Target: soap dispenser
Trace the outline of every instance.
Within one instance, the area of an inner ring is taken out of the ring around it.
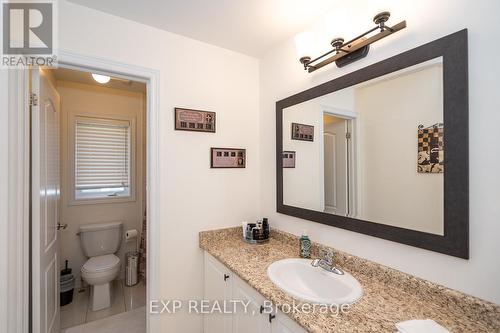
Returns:
[[[311,242],[307,234],[307,232],[308,231],[304,230],[299,240],[300,246],[300,256],[303,258],[310,258],[311,256]]]

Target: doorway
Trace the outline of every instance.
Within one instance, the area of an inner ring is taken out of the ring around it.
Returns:
[[[68,223],[62,219],[60,197],[66,191],[67,196],[74,200],[78,194],[89,195],[89,191],[85,191],[81,188],[61,186],[61,156],[63,151],[59,149],[59,142],[75,136],[69,135],[59,136],[57,130],[62,124],[58,115],[68,104],[69,98],[62,98],[58,91],[58,79],[54,72],[38,70],[32,72],[30,82],[31,126],[31,198],[32,202],[30,228],[32,242],[25,245],[31,247],[29,263],[31,282],[29,301],[31,314],[28,315],[32,332],[59,332],[61,325],[60,290],[61,274],[67,254],[61,252],[60,241],[73,219]],[[124,253],[137,250],[147,252],[148,261],[142,273],[144,286],[140,302],[129,306],[145,305],[152,292],[156,282],[154,277],[156,253],[154,249],[155,237],[149,237],[155,229],[156,214],[157,187],[149,182],[152,178],[157,181],[157,128],[154,124],[157,118],[157,87],[158,73],[150,70],[115,64],[106,67],[119,70],[115,72],[98,70],[103,62],[64,53],[63,57],[67,60],[58,70],[85,73],[89,75],[93,72],[111,76],[112,80],[133,88],[135,83],[142,85],[144,92],[142,99],[144,119],[142,123],[144,130],[140,135],[143,139],[144,147],[138,150],[131,141],[129,154],[141,154],[142,176],[135,179],[133,175],[120,175],[121,188],[111,186],[99,189],[106,198],[96,196],[95,189],[91,200],[87,204],[101,204],[109,206],[114,204],[98,202],[107,199],[115,199],[119,202],[140,201],[141,211],[136,228],[138,236],[131,240],[121,239],[123,245],[128,247],[117,252],[122,268],[126,265]],[[81,170],[70,169],[69,184],[75,185],[75,178],[80,174],[79,185],[83,185],[88,178],[88,160],[82,160]],[[80,290],[89,287],[81,277],[76,276],[73,297],[76,302]],[[82,267],[72,259],[69,264],[73,274],[80,272]],[[144,322],[142,332],[146,332],[149,327],[149,320],[144,309],[142,317]],[[125,197],[120,197],[120,191],[131,186],[136,188],[131,195],[125,191]],[[78,236],[73,229],[70,233],[71,242],[78,244]],[[139,170],[138,163],[131,160],[130,163],[119,163],[121,167],[134,165]],[[129,122],[129,140],[132,140],[131,130],[137,123]],[[148,238],[147,247],[141,248],[141,238]],[[136,190],[143,187],[143,195],[140,199]],[[95,170],[106,169],[106,165],[97,165]],[[68,117],[63,121],[69,128],[71,123]],[[73,88],[77,85],[84,85],[84,82],[72,82]],[[67,141],[66,146],[76,147],[75,143]],[[81,112],[83,108],[71,107],[73,111]],[[115,123],[107,128],[117,129],[119,124]],[[117,274],[123,278],[125,273],[123,269]],[[118,149],[127,150],[126,145],[120,145]],[[125,286],[120,297],[126,297]],[[124,225],[123,231],[129,230],[130,225]],[[67,205],[79,206],[79,203],[73,202]],[[93,64],[91,71],[85,64]],[[109,131],[102,136],[109,139]],[[89,143],[86,137],[80,143]],[[84,151],[91,148],[80,145]],[[87,221],[100,223],[105,221],[101,220]],[[114,309],[107,314],[119,313]],[[106,317],[103,312],[99,316],[92,318]],[[145,227],[146,215],[149,226]],[[107,126],[100,126],[99,130],[103,130]],[[73,158],[67,159],[75,161],[73,152]],[[88,114],[78,116],[88,117]],[[107,193],[111,188],[113,193]],[[130,183],[123,181],[129,179]]]
[[[345,216],[352,216],[354,209],[352,184],[353,182],[353,147],[352,142],[353,134],[353,119],[326,112],[323,112],[323,152],[324,174],[323,182],[324,198],[324,212]]]

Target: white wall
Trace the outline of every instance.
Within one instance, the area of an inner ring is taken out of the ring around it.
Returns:
[[[161,256],[158,279],[161,283],[158,294],[151,297],[169,299],[202,298],[202,278],[203,257],[198,245],[198,231],[237,225],[243,220],[252,220],[258,218],[259,208],[259,67],[256,59],[113,16],[62,1],[59,10],[59,44],[61,48],[70,51],[160,70],[160,182],[160,242],[158,252]],[[213,111],[217,112],[217,134],[174,131],[174,110],[176,106]],[[247,164],[245,169],[210,169],[209,158],[209,147],[239,147],[247,149]],[[163,314],[154,317],[154,322],[160,324],[162,331],[175,332],[202,332],[202,316],[180,314],[174,315]]]
[[[323,115],[325,111],[347,111],[352,112],[354,107],[354,89],[343,89],[343,90],[330,94],[286,108],[283,117],[283,151],[296,151],[296,162],[295,168],[285,168],[283,171],[283,181],[284,187],[283,192],[284,204],[319,211],[324,211],[324,191],[323,138],[324,130]],[[291,123],[299,123],[314,126],[314,142],[291,139]]]
[[[442,66],[439,64],[361,87],[355,89],[355,111],[359,116],[358,121],[359,157],[358,192],[360,196],[359,218],[394,226],[442,235],[444,231],[444,173],[417,173],[417,128],[421,123],[425,128],[443,122],[443,101]]]
[[[408,28],[373,45],[368,56],[356,63],[340,69],[333,65],[310,74],[304,71],[297,58],[292,38],[275,47],[261,59],[261,106],[260,110],[261,150],[261,214],[269,216],[272,225],[298,235],[303,228],[308,229],[312,239],[351,253],[436,282],[500,304],[500,267],[497,263],[500,250],[498,239],[500,232],[500,210],[498,188],[500,188],[498,143],[500,139],[498,126],[500,122],[498,84],[500,66],[497,55],[500,51],[498,43],[491,43],[492,37],[500,34],[500,27],[497,16],[500,11],[500,2],[493,0],[469,1],[465,0],[421,1],[417,2],[380,0],[375,4],[362,1],[356,2],[340,2],[336,17],[336,31],[332,34],[350,38],[370,27],[372,17],[379,9],[387,9],[394,15],[390,22],[395,23],[402,18],[407,20]],[[465,260],[299,219],[276,213],[275,194],[275,102],[296,93],[435,39],[457,31],[463,28],[469,28],[470,158],[470,260]]]
[[[323,122],[321,109],[315,101],[311,101],[286,108],[283,119],[283,151],[295,151],[296,155],[295,168],[283,168],[283,181],[284,185],[283,196],[285,205],[295,206],[318,211],[323,211],[323,187],[321,174],[323,169],[320,163],[322,144]],[[291,140],[291,124],[296,123],[314,126],[314,141]]]
[[[80,282],[80,269],[87,259],[84,255],[77,235],[80,225],[94,223],[114,221],[123,221],[123,230],[135,229],[141,232],[142,226],[144,189],[142,185],[146,176],[143,167],[145,156],[143,141],[145,121],[145,109],[143,93],[139,92],[134,92],[63,81],[57,81],[57,90],[61,97],[61,182],[60,217],[62,223],[68,223],[68,228],[60,232],[60,267],[64,268],[64,261],[69,259],[69,265],[73,270],[78,286]],[[70,115],[118,116],[134,118],[135,128],[133,151],[135,160],[133,190],[135,192],[133,201],[109,203],[77,204],[71,204],[71,177],[72,173],[70,161],[74,148],[70,144],[70,135],[74,135],[71,130]],[[124,278],[125,252],[134,250],[136,245],[135,241],[126,242],[122,236],[122,243],[117,255],[122,261],[120,278]]]

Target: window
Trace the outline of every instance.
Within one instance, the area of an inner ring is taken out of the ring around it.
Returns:
[[[74,186],[75,200],[130,197],[131,191],[131,122],[127,120],[105,119],[86,117],[76,117],[74,131],[74,146],[75,150],[74,157]]]

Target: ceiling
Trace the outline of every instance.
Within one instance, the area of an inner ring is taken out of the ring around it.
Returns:
[[[201,41],[256,57],[260,56],[276,44],[303,30],[310,25],[315,23],[316,19],[340,3],[333,0],[145,0],[141,1],[133,0],[68,0],[71,2],[175,33]]]
[[[64,81],[73,82],[96,86],[111,88],[115,89],[131,91],[136,92],[146,92],[146,86],[144,83],[127,80],[124,79],[111,77],[111,80],[105,84],[101,84],[95,81],[92,77],[91,73],[87,72],[74,70],[63,68],[52,69],[51,71],[57,81]]]

